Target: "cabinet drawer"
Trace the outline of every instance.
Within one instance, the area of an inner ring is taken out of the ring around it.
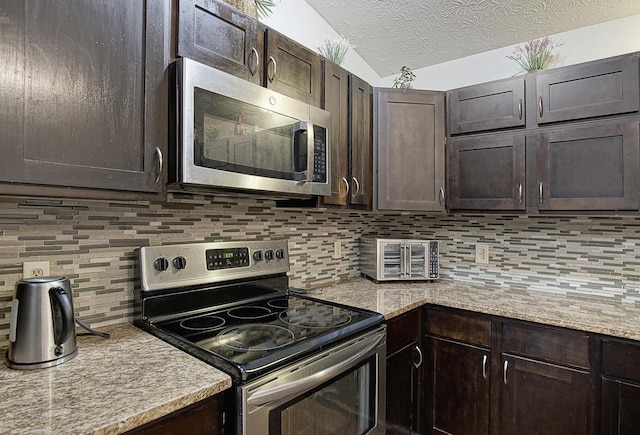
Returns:
[[[394,318],[387,322],[387,355],[390,355],[410,344],[413,342],[418,341],[420,337],[420,309],[415,309],[411,311]]]
[[[602,343],[602,373],[605,375],[637,382],[640,382],[640,344],[618,341],[604,339]]]
[[[465,312],[454,310],[445,310],[430,308],[426,310],[426,334],[448,338],[484,347],[490,347],[491,335],[491,320],[485,317],[471,314]]]
[[[502,348],[503,352],[555,363],[588,369],[590,368],[589,350],[590,338],[586,333],[542,326],[518,324],[514,323],[504,323],[502,329],[503,341]]]

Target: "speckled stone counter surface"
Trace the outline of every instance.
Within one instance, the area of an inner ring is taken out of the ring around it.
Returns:
[[[0,434],[116,434],[136,427],[223,391],[232,385],[229,376],[130,324],[121,324],[116,326],[99,329],[111,334],[111,338],[104,339],[93,336],[78,336],[79,353],[75,358],[56,367],[33,370],[11,370],[3,362],[0,372]]]
[[[434,282],[416,282],[410,283],[386,282],[377,284],[364,278],[360,278],[341,283],[335,286],[318,288],[307,292],[309,296],[381,312],[387,320],[424,304],[433,304],[552,325],[636,340],[640,340],[640,309],[634,305],[599,299],[572,297],[548,292],[515,290],[507,288],[482,286],[470,284],[440,281]]]

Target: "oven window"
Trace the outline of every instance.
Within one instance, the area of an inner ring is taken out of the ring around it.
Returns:
[[[269,435],[306,435],[310,434],[325,435],[356,435],[365,434],[374,428],[376,420],[376,391],[375,360],[372,358],[353,370],[318,387],[305,395],[294,399],[278,408],[271,410],[269,418]]]
[[[299,180],[305,176],[301,173],[307,169],[307,135],[305,124],[301,124],[299,120],[259,107],[195,87],[194,92],[194,164],[203,167],[245,174],[275,178]]]

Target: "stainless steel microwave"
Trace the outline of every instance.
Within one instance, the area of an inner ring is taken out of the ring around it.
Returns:
[[[377,281],[420,280],[431,280],[439,278],[439,242],[434,240],[390,239],[386,238],[366,237],[360,239],[360,262],[361,274]]]
[[[176,91],[176,137],[175,152],[172,156],[170,181],[175,182],[181,187],[216,188],[276,193],[296,196],[331,195],[330,147],[329,138],[330,113],[187,58],[180,58],[175,63]]]

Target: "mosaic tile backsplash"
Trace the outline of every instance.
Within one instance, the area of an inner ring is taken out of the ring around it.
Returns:
[[[311,287],[333,283],[359,275],[358,239],[364,234],[412,238],[436,238],[441,241],[441,278],[611,299],[640,304],[640,217],[618,216],[611,217],[437,214],[389,214],[320,209],[278,209],[273,200],[256,197],[215,196],[172,194],[166,202],[130,202],[0,197],[0,348],[7,346],[11,301],[16,281],[21,278],[23,261],[49,260],[51,275],[64,275],[71,279],[76,316],[94,327],[130,321],[133,313],[134,251],[135,247],[182,242],[286,238],[289,242],[291,267],[290,280],[292,287]],[[489,265],[475,264],[475,243],[489,244]],[[334,240],[342,242],[342,259],[332,259]]]

